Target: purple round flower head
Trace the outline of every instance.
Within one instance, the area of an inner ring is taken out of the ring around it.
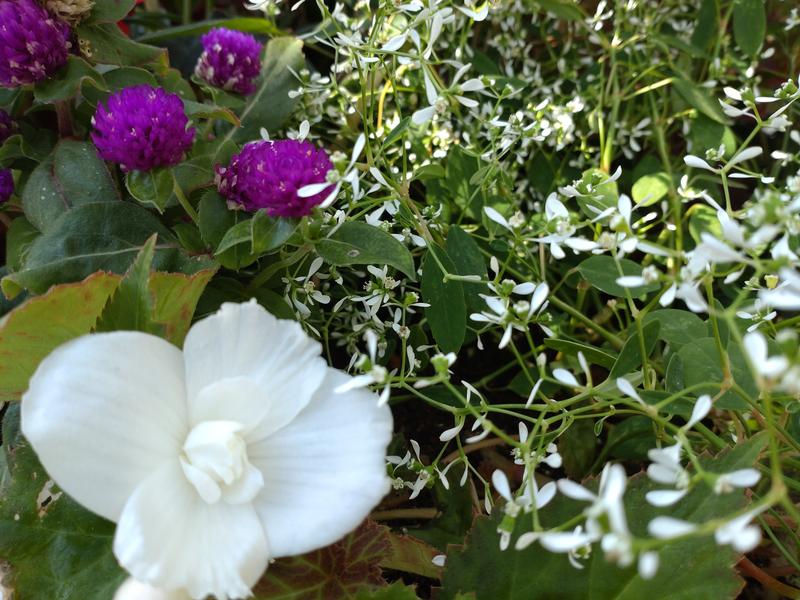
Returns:
[[[13,134],[13,123],[11,117],[4,110],[0,109],[0,145]]]
[[[0,203],[6,202],[12,194],[14,190],[14,183],[12,174],[9,169],[0,169]]]
[[[193,143],[195,128],[187,128],[188,121],[181,98],[177,95],[148,85],[140,85],[126,88],[110,96],[106,105],[99,104],[92,121],[94,128],[92,138],[102,159],[120,164],[124,171],[136,170],[145,171],[158,167],[172,166],[178,163]]]
[[[233,156],[228,167],[216,166],[216,181],[219,192],[233,205],[240,206],[249,211],[265,208],[270,216],[295,217],[308,215],[314,207],[324,201],[332,188],[327,188],[315,195],[305,198],[298,196],[297,190],[310,184],[326,183],[327,173],[334,168],[327,153],[308,142],[291,140],[253,142],[244,146],[240,153]]]
[[[223,28],[214,28],[200,38],[204,49],[195,68],[196,75],[213,86],[247,95],[255,91],[254,79],[259,75],[261,66],[260,58],[262,46],[252,35]]]
[[[0,0],[0,87],[16,87],[37,82],[47,78],[66,63],[70,44],[70,30],[68,26],[52,16],[34,0]]]

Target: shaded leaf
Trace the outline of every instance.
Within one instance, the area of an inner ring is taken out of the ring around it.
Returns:
[[[34,96],[40,103],[49,103],[74,98],[79,92],[84,82],[88,82],[96,88],[103,90],[107,88],[103,78],[94,68],[81,58],[76,56],[69,56],[66,67],[62,68],[53,76],[48,78],[34,86]]]
[[[764,0],[735,0],[733,8],[733,25],[734,39],[741,50],[746,54],[752,57],[756,57],[765,39],[767,21]]]
[[[160,212],[163,212],[172,195],[174,183],[172,172],[166,169],[152,169],[147,171],[130,171],[125,174],[125,185],[131,195],[141,203],[152,206]]]
[[[620,297],[625,297],[625,288],[617,284],[616,280],[622,276],[642,276],[642,267],[633,261],[624,258],[615,260],[613,257],[605,255],[595,255],[584,260],[578,266],[578,270],[585,279],[594,287],[610,295]],[[633,297],[657,290],[660,286],[656,283],[650,283],[643,286],[627,289]]]

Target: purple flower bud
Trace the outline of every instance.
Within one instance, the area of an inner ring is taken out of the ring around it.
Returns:
[[[10,197],[14,190],[14,183],[12,173],[9,169],[0,169],[0,203],[5,203]]]
[[[0,109],[0,145],[13,134],[13,123],[11,117],[4,110]]]
[[[17,87],[44,80],[66,63],[70,41],[70,30],[68,26],[52,16],[42,7],[33,0],[0,0],[0,87]]]
[[[312,143],[293,140],[253,142],[244,146],[240,153],[233,156],[228,167],[216,166],[216,182],[219,192],[233,205],[252,212],[265,207],[270,216],[296,217],[308,215],[314,207],[322,202],[331,190],[327,188],[314,196],[305,198],[298,196],[297,190],[310,184],[326,183],[327,174],[333,167],[325,150],[316,148]]]
[[[188,121],[181,98],[177,95],[148,85],[141,85],[126,88],[110,96],[105,106],[100,103],[92,120],[94,128],[92,138],[102,159],[120,164],[124,171],[136,170],[145,171],[158,167],[172,166],[180,162],[186,151],[191,147],[195,132],[195,128],[187,128]]]
[[[203,35],[201,39],[204,49],[195,68],[195,75],[212,85],[227,90],[232,90],[244,95],[251,94],[255,89],[254,79],[259,75],[261,66],[260,56],[263,46],[251,35],[236,31],[222,28],[216,28]]]

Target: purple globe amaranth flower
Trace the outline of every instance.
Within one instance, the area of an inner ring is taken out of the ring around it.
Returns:
[[[178,95],[147,85],[140,85],[126,88],[111,95],[105,105],[99,104],[92,121],[94,129],[91,135],[101,157],[106,160],[120,164],[124,171],[138,170],[145,171],[158,167],[172,166],[180,162],[186,151],[191,147],[195,133],[195,128],[187,128],[189,122],[181,99]]]
[[[17,87],[37,82],[46,79],[66,63],[70,44],[70,28],[64,23],[56,19],[34,0],[0,0],[0,87]]]
[[[9,169],[0,169],[0,203],[6,202],[12,194],[14,190],[14,183],[12,174]]]
[[[293,140],[252,142],[244,146],[240,153],[233,156],[228,167],[216,166],[216,183],[220,194],[228,200],[229,205],[238,206],[250,211],[265,209],[270,216],[295,217],[308,215],[315,206],[323,202],[333,186],[309,197],[300,197],[297,191],[307,185],[325,183],[333,166],[325,150],[317,148],[309,142]]]
[[[13,134],[13,123],[11,117],[4,110],[0,109],[0,145]]]
[[[262,45],[251,35],[237,31],[221,28],[214,28],[200,38],[204,48],[195,69],[196,75],[213,86],[247,95],[252,93],[256,87],[253,81],[260,74]]]

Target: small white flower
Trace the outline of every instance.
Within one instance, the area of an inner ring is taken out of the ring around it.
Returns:
[[[128,578],[118,589],[114,596],[114,600],[190,600],[190,596],[184,590],[171,591],[163,590],[138,581],[132,578]]]
[[[213,595],[219,600],[246,597],[272,558],[300,554],[331,544],[356,527],[383,496],[390,486],[383,457],[393,429],[390,409],[377,406],[374,394],[359,389],[336,395],[333,391],[351,378],[327,366],[320,356],[320,345],[305,334],[298,323],[276,319],[256,303],[224,304],[219,312],[193,325],[182,350],[153,335],[127,331],[85,335],[56,348],[38,367],[22,400],[21,428],[52,478],[76,501],[117,524],[112,550],[121,564],[140,582],[168,590],[185,590],[194,600]]]
[[[715,540],[720,545],[729,545],[737,551],[743,553],[753,550],[759,543],[761,539],[761,529],[757,526],[750,523],[762,510],[755,509],[735,518],[723,525],[715,531]]]

